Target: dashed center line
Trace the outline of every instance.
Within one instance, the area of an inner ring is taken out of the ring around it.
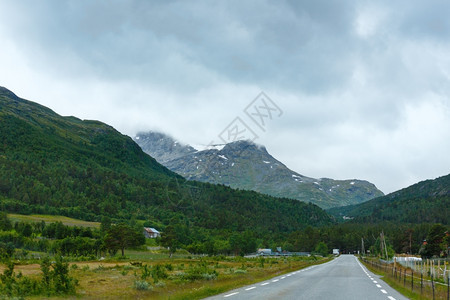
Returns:
[[[390,296],[388,296],[388,299],[392,300],[396,300],[394,297]]]
[[[277,282],[279,281],[279,279],[276,279],[271,281],[274,282],[272,283]]]
[[[387,294],[387,291],[383,289],[380,290],[380,291],[385,294]]]
[[[269,284],[269,282],[268,282],[261,284],[261,286],[264,286]]]
[[[233,292],[235,293],[228,294],[223,297],[226,298],[237,294],[240,292]]]
[[[381,285],[377,284],[375,285],[379,288],[381,288]]]
[[[254,286],[246,289],[245,290],[247,291],[257,288]]]

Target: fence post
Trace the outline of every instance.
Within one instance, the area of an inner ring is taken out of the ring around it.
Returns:
[[[423,288],[423,271],[422,269],[421,276],[421,292],[420,292],[422,296]]]
[[[447,277],[447,300],[450,300],[450,277],[448,274]]]
[[[404,287],[406,287],[406,268],[404,271],[404,279],[403,277],[404,281]]]
[[[432,291],[433,296],[433,300],[435,300],[435,290],[433,274],[431,274]]]
[[[411,290],[413,293],[414,286],[414,282],[413,284],[414,278],[414,271],[415,270],[411,269]]]

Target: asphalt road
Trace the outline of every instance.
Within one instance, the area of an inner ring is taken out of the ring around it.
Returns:
[[[338,300],[343,299],[347,300],[352,299],[377,300],[400,300],[407,299],[389,286],[376,275],[367,270],[353,255],[341,255],[341,256],[325,264],[314,266],[287,274],[273,278],[269,280],[227,292],[207,299],[223,299],[234,300],[243,299],[247,300],[254,299],[328,299]]]

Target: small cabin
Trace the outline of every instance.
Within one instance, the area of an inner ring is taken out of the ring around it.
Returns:
[[[160,232],[154,228],[146,227],[144,227],[144,234],[145,238],[156,238],[161,236]]]

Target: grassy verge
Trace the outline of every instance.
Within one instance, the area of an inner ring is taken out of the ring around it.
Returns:
[[[224,276],[212,282],[200,283],[188,289],[179,289],[169,298],[176,300],[201,299],[207,297],[223,293],[227,291],[270,279],[277,276],[297,270],[305,268],[312,265],[324,263],[331,259],[323,259],[315,262],[310,261],[308,262],[304,261],[304,262],[293,263],[289,265],[285,264],[277,268],[255,270],[246,274],[238,276]],[[156,299],[170,299],[166,296],[162,295]]]
[[[413,283],[413,288],[411,288],[411,276],[410,278],[411,271],[408,267],[406,270],[407,275],[406,279],[399,274],[404,274],[405,269],[399,266],[398,269],[399,270],[395,276],[391,270],[386,271],[382,268],[374,267],[369,263],[364,262],[360,259],[361,263],[362,263],[372,272],[380,276],[383,281],[406,297],[410,299],[417,300],[427,299],[447,299],[447,287],[439,284],[435,284],[434,298],[433,297],[433,290],[430,283],[424,279],[424,283],[421,289],[421,281],[419,273],[415,273]]]

